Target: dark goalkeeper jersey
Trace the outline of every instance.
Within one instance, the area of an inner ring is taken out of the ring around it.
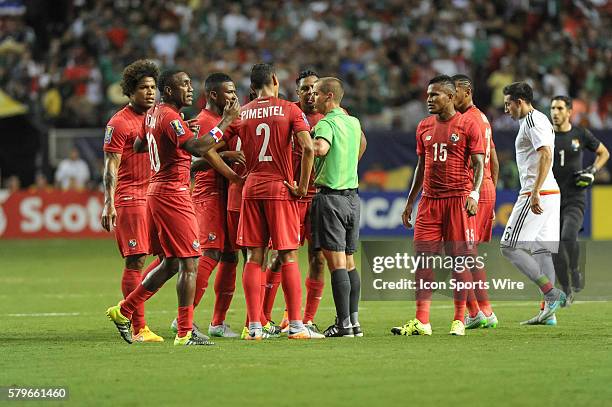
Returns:
[[[584,188],[577,187],[575,183],[575,173],[583,169],[583,152],[585,148],[593,152],[598,148],[600,141],[587,129],[577,126],[572,126],[571,130],[567,132],[555,132],[555,150],[553,168],[553,172],[556,180],[560,188],[562,200],[574,198],[584,198]]]

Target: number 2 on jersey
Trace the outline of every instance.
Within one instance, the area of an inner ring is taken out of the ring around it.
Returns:
[[[260,162],[267,162],[272,161],[272,155],[265,155],[269,144],[270,136],[270,128],[268,124],[264,123],[260,123],[256,129],[256,135],[261,136],[263,131],[264,140],[258,157]]]

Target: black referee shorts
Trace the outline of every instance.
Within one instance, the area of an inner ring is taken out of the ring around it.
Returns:
[[[312,243],[315,250],[325,249],[330,251],[343,252],[347,254],[354,254],[357,250],[359,235],[360,213],[360,200],[356,189],[348,190],[333,190],[322,187],[313,199],[311,210],[311,223]]]

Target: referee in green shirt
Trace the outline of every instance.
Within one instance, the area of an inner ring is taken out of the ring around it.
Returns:
[[[328,337],[343,337],[364,336],[358,320],[358,306],[360,294],[360,278],[355,266],[353,255],[358,245],[360,217],[360,202],[358,194],[358,162],[365,149],[365,140],[359,120],[349,115],[340,106],[344,92],[342,83],[338,78],[327,77],[318,79],[314,86],[314,102],[316,110],[325,116],[314,126],[315,170],[315,182],[317,193],[313,200],[311,212],[312,230],[312,244],[316,250],[322,250],[331,273],[332,289],[336,310],[336,322],[323,332]]]

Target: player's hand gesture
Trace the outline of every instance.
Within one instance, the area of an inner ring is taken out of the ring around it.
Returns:
[[[542,206],[541,208],[540,195],[539,191],[533,191],[530,196],[530,206],[531,210],[533,213],[538,215],[543,213],[544,212]]]
[[[227,99],[224,109],[223,114],[223,118],[232,121],[236,119],[240,114],[240,105],[237,98],[232,101],[228,100]]]
[[[473,198],[471,197],[467,197],[465,207],[468,216],[472,216],[476,215],[478,209],[478,205],[477,201]]]
[[[116,211],[113,205],[109,204],[105,204],[103,210],[101,218],[101,224],[103,228],[109,232],[111,231],[113,227],[116,227]]]
[[[296,181],[295,181],[291,184],[286,181],[284,181],[284,183],[293,195],[299,198],[303,198],[307,193],[307,187],[301,188],[298,185]]]
[[[413,223],[411,217],[412,217],[413,203],[411,202],[407,202],[404,210],[402,214],[402,220],[405,227],[409,229],[413,227]]]
[[[218,154],[224,159],[231,163],[237,163],[242,165],[246,165],[246,159],[244,154],[243,151],[224,151]]]

